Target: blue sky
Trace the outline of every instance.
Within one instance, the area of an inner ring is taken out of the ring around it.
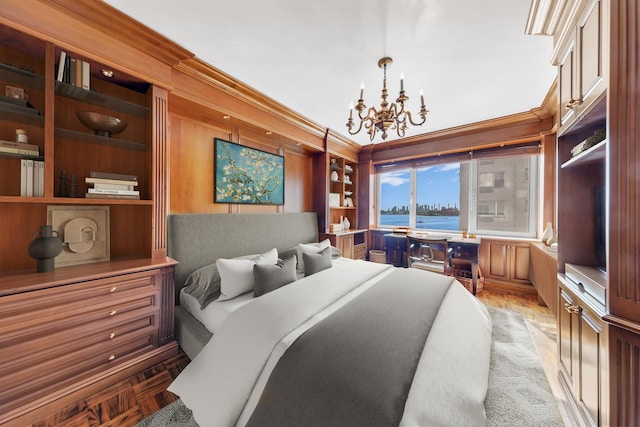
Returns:
[[[439,204],[444,207],[448,205],[460,207],[459,199],[460,187],[459,173],[460,169],[459,163],[451,163],[417,170],[417,204]],[[410,171],[387,172],[381,176],[382,189],[381,194],[381,209],[388,209],[394,206],[409,205],[410,185]]]

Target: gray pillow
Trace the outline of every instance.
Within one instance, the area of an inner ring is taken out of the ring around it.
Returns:
[[[332,255],[331,247],[328,247],[315,254],[303,253],[304,263],[304,267],[305,277],[316,273],[328,268],[332,267]]]
[[[201,309],[203,309],[211,302],[217,299],[221,294],[221,279],[215,262],[205,266],[191,273],[185,282],[185,287],[184,292],[189,294],[196,298],[200,304]]]
[[[253,268],[255,281],[254,292],[254,297],[258,297],[293,282],[297,279],[296,270],[296,266],[297,260],[295,255],[284,260],[280,260],[277,264],[273,265],[265,264],[255,264]]]

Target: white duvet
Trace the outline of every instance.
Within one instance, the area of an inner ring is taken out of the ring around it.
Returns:
[[[197,422],[202,426],[243,426],[249,418],[271,371],[288,346],[307,329],[337,309],[394,270],[392,266],[361,261],[339,265],[293,283],[254,300],[231,313],[210,341],[169,387],[170,391],[180,396],[184,404],[191,409]],[[401,426],[450,426],[454,425],[485,426],[484,398],[487,390],[491,341],[491,320],[485,308],[459,284],[455,283],[448,292],[425,345],[405,407]],[[424,272],[426,287],[432,273]],[[435,275],[439,281],[443,276]]]

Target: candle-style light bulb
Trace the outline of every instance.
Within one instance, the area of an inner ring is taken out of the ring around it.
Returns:
[[[363,99],[364,83],[364,81],[361,82],[360,91],[360,99]]]
[[[349,118],[352,119],[354,106],[353,102],[351,102],[349,107],[350,111],[350,115]]]
[[[404,75],[402,72],[400,75],[400,90],[403,91],[404,89]]]
[[[420,90],[421,105],[424,106],[424,92],[422,88]]]

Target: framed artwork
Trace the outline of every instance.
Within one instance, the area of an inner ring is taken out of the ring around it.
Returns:
[[[278,205],[284,204],[284,157],[216,138],[214,142],[214,202],[221,203],[263,204]]]

